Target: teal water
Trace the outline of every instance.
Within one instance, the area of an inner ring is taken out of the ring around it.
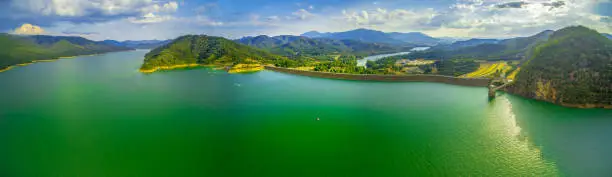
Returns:
[[[146,75],[137,72],[146,51],[130,51],[34,64],[0,73],[0,177],[85,176],[89,177],[178,176],[192,177],[197,176],[347,176],[380,177],[419,176],[612,176],[612,110],[586,110],[565,108],[501,93],[495,100],[488,101],[486,88],[456,86],[433,83],[391,83],[346,81],[304,77],[266,71],[250,74],[233,75],[205,68],[162,72]]]

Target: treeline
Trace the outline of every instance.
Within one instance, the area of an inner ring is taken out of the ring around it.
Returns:
[[[315,65],[314,67],[314,71],[327,72],[339,73],[360,74],[375,74],[375,72],[371,69],[366,69],[365,67],[361,66],[357,66],[357,58],[354,56],[342,56],[335,60],[326,62],[322,62]]]
[[[587,104],[612,105],[612,41],[599,34],[598,32],[581,26],[570,27],[559,30],[552,35],[549,41],[534,48],[531,58],[523,66],[521,71],[517,76],[516,82],[511,91],[525,96],[563,104],[576,104],[580,105]]]
[[[200,35],[186,35],[178,38],[171,43],[155,49],[145,55],[145,61],[141,68],[145,70],[161,66],[169,66],[185,64],[200,64],[223,65],[233,65],[241,63],[245,64],[258,63],[262,64],[269,63],[291,62],[284,57],[278,56],[262,50],[239,44],[225,38]]]
[[[59,57],[64,57],[82,55],[97,54],[115,51],[130,50],[129,48],[110,45],[99,42],[88,40],[84,38],[78,37],[52,36],[37,35],[31,36],[19,36],[0,33],[0,69],[2,69],[12,65],[26,63],[38,60],[42,60],[55,59]]]
[[[448,60],[436,60],[434,63],[415,66],[412,66],[418,68],[422,73],[420,74],[433,74],[451,76],[459,76],[474,71],[478,68],[480,64],[474,60],[466,59],[452,59]],[[393,74],[402,73],[402,70],[406,67],[396,64],[397,61],[403,59],[415,59],[413,58],[409,58],[413,55],[399,55],[397,56],[393,56],[380,59],[376,61],[368,61],[366,65],[368,69],[372,69],[374,73],[381,74]]]

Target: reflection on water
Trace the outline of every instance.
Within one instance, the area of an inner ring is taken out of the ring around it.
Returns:
[[[506,119],[502,119],[503,123],[508,127],[507,131],[510,137],[517,137],[519,136],[521,132],[521,128],[517,123],[515,115],[513,112],[512,108],[512,104],[506,97],[502,97],[499,101],[503,102],[502,106],[503,105],[505,105],[501,108],[506,108],[503,112],[506,116],[505,115]]]
[[[489,137],[496,141],[497,141],[496,148],[502,150],[505,155],[500,157],[507,157],[508,162],[521,163],[523,164],[518,166],[524,168],[529,168],[537,166],[541,167],[540,171],[545,171],[537,176],[548,176],[550,175],[557,176],[559,172],[555,162],[549,160],[544,158],[540,149],[537,145],[530,141],[527,133],[522,129],[517,121],[517,119],[513,105],[506,95],[503,95],[496,98],[490,102],[488,112],[487,128]]]
[[[581,109],[567,108],[551,104],[533,100],[526,99],[512,95],[506,95],[497,102],[503,103],[506,100],[513,105],[512,110],[515,115],[516,122],[521,126],[521,135],[529,145],[541,152],[541,156],[547,161],[554,162],[558,169],[560,174],[567,176],[612,176],[612,150],[612,141],[609,141],[612,134],[612,111],[601,109]]]

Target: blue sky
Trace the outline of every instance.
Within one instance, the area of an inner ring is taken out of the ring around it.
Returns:
[[[571,25],[584,25],[602,32],[612,33],[612,0],[606,0],[477,0],[292,0],[0,0],[0,31],[11,33],[15,33],[15,29],[26,23],[41,27],[45,32],[34,32],[51,35],[77,35],[96,40],[112,39],[120,40],[168,39],[187,34],[204,34],[235,38],[260,34],[271,35],[291,34],[295,35],[314,30],[325,32],[345,31],[360,28],[366,28],[390,32],[421,32],[437,37],[467,37],[500,38],[531,35],[546,29],[557,29]]]

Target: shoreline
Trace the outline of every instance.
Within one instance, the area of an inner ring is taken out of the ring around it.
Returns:
[[[553,104],[558,105],[559,105],[570,108],[587,109],[612,109],[612,105],[596,104],[570,104],[564,103],[558,104],[550,102]]]
[[[152,69],[139,69],[139,72],[147,74],[149,74],[160,71],[164,71],[178,69],[190,68],[201,67],[208,67],[213,65],[194,64],[196,63],[193,64],[184,64],[168,66],[159,66]]]
[[[139,69],[138,71],[145,74],[149,74],[162,71],[168,71],[176,69],[194,68],[201,67],[213,67],[213,69],[218,70],[225,70],[228,72],[226,73],[235,74],[248,73],[257,72],[265,69],[263,65],[259,65],[255,66],[251,64],[241,64],[235,65],[238,67],[233,67],[228,69],[227,66],[217,65],[191,63],[193,64],[183,64],[167,66],[160,66],[150,69]]]
[[[448,76],[432,75],[408,75],[404,76],[392,75],[365,75],[351,74],[331,73],[311,71],[306,71],[294,69],[269,66],[264,66],[268,70],[289,74],[300,75],[310,77],[344,80],[365,81],[397,82],[428,82],[449,84],[453,85],[468,86],[483,87],[487,88],[489,84],[489,79],[475,78],[460,78]],[[578,104],[558,103],[554,103],[549,101],[526,97],[521,95],[512,93],[506,90],[498,90],[501,92],[521,97],[522,98],[551,103],[551,104],[568,108],[587,109],[612,109],[612,105],[594,104]]]
[[[17,64],[8,66],[7,68],[1,69],[0,68],[0,73],[3,72],[19,67],[24,67],[33,64],[41,62],[53,62],[59,60],[59,58],[57,59],[52,59],[40,60],[36,60],[24,63]]]
[[[294,69],[288,68],[284,68],[272,66],[264,66],[266,70],[269,70],[278,72],[312,77],[333,79],[344,80],[367,81],[395,82],[426,82],[443,83],[447,84],[464,86],[487,87],[489,84],[490,79],[478,78],[460,78],[447,76],[437,75],[373,75],[355,74],[333,73],[324,72],[308,71]]]
[[[7,66],[6,68],[2,69],[0,69],[0,73],[13,69],[18,67],[22,67],[37,63],[44,62],[53,62],[57,61],[61,59],[70,59],[78,57],[83,57],[101,55],[99,54],[88,54],[86,55],[67,56],[66,56],[49,59],[35,60],[23,63],[16,64]]]
[[[265,68],[263,65],[259,64],[237,64],[229,69],[227,72],[231,74],[250,73],[258,72],[265,69]]]
[[[0,68],[0,73],[3,72],[7,71],[15,67],[13,66],[8,66],[8,67],[1,69]]]
[[[559,106],[568,108],[583,109],[612,109],[612,105],[598,104],[580,104],[560,103],[556,103],[551,101],[535,98],[524,96],[520,94],[513,93],[508,90],[504,89],[505,90],[498,90],[501,92],[519,97],[527,99],[529,99],[537,101],[544,102]]]

